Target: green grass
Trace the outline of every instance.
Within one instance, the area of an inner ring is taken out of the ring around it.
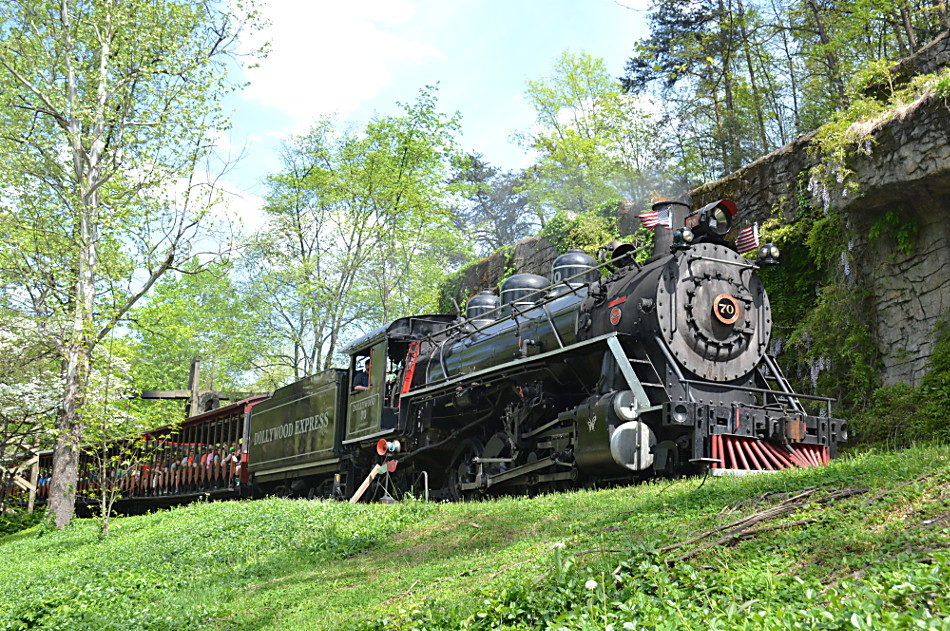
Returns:
[[[824,468],[742,478],[667,481],[631,487],[459,504],[356,505],[279,500],[194,505],[150,515],[114,520],[110,537],[100,540],[96,521],[78,520],[62,533],[36,528],[0,539],[0,629],[214,629],[236,631],[272,629],[614,629],[950,629],[950,447],[930,445],[894,453],[855,453]],[[705,532],[782,505],[803,491],[807,494],[784,515],[756,523],[743,538],[720,531],[687,543]],[[855,493],[839,501],[821,501],[842,489]]]

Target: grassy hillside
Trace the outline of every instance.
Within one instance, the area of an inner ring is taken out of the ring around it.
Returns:
[[[201,504],[113,522],[111,537],[99,539],[95,522],[81,519],[62,533],[35,529],[0,539],[0,629],[212,629],[242,631],[261,629],[685,629],[950,629],[950,447],[927,446],[896,453],[867,453],[842,459],[823,469],[731,479],[693,479],[623,488],[454,505],[411,502],[394,505],[357,505],[278,500],[242,503]]]

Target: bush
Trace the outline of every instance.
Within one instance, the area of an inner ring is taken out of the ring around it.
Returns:
[[[916,441],[950,438],[950,426],[946,418],[946,411],[950,406],[950,325],[942,320],[935,328],[935,346],[927,366],[927,372],[917,387],[906,384],[896,384],[877,389],[873,394],[871,405],[853,418],[851,423],[859,441],[871,444],[884,444],[894,446],[907,446]]]
[[[45,509],[35,511],[31,514],[26,513],[23,509],[14,508],[11,512],[0,515],[0,536],[10,535],[32,527],[40,523],[44,520],[46,514]]]

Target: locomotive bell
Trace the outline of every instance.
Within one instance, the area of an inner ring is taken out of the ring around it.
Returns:
[[[636,248],[631,244],[614,240],[601,249],[599,256],[602,262],[609,262],[608,269],[613,271],[626,266],[632,263],[633,259],[632,255]]]

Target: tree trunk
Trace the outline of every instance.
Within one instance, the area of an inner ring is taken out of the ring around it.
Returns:
[[[78,478],[80,449],[82,438],[81,410],[88,373],[88,356],[80,346],[67,349],[64,401],[63,410],[58,414],[56,426],[57,432],[53,457],[53,469],[48,504],[55,526],[61,530],[70,522],[74,512]]]
[[[917,43],[916,34],[913,25],[910,10],[905,0],[900,1],[900,11],[905,31],[907,35],[908,41],[912,52],[916,52],[918,48]]]
[[[893,28],[895,39],[897,41],[900,57],[907,57],[912,51],[905,42],[902,29],[901,28],[901,17],[898,11],[896,11],[890,15],[887,22],[891,24]]]
[[[724,128],[729,149],[729,159],[726,165],[726,172],[736,171],[742,164],[741,149],[738,131],[738,116],[736,112],[731,70],[731,55],[734,39],[731,25],[731,8],[728,12],[722,1],[719,0],[719,9],[723,47],[722,52],[722,75],[725,101]]]
[[[99,117],[91,130],[84,130],[76,114],[80,110],[77,78],[71,65],[70,4],[63,0],[60,15],[66,52],[66,100],[69,105],[68,134],[72,164],[72,176],[77,195],[78,243],[78,271],[75,286],[73,318],[68,340],[64,345],[65,377],[63,410],[57,418],[57,435],[53,459],[53,474],[49,504],[56,526],[61,529],[68,524],[74,512],[80,448],[83,434],[83,408],[89,380],[92,349],[95,344],[94,325],[98,232],[98,182],[101,152],[104,145],[102,129],[108,70],[106,65],[110,52],[107,38],[102,39],[100,78],[97,94]],[[88,134],[93,139],[89,152],[83,144]],[[109,33],[108,20],[104,32]]]
[[[938,11],[940,18],[940,24],[942,29],[946,30],[950,30],[950,16],[948,16],[948,11],[946,5],[945,0],[936,0],[935,5]]]
[[[839,105],[843,106],[847,105],[847,98],[843,81],[841,74],[839,61],[837,56],[832,47],[830,39],[827,32],[821,12],[816,0],[808,0],[808,3],[814,15],[819,36],[825,56],[828,68],[830,81],[838,99]]]
[[[748,37],[745,22],[744,8],[741,0],[737,0],[739,25],[744,52],[749,74],[754,106],[759,129],[761,145],[763,153],[767,153],[769,149],[768,141],[760,95],[756,80],[756,73],[754,67],[751,51],[751,44]]]
[[[801,126],[798,99],[798,91],[794,60],[789,44],[786,29],[780,28],[782,43],[788,69],[791,95],[792,99],[794,133],[801,133]],[[779,12],[773,0],[772,2],[773,12],[781,19]],[[783,136],[783,145],[787,142]]]
[[[723,120],[718,92],[713,89],[712,95],[714,106],[714,110],[718,135],[717,142],[720,151],[724,173],[728,173],[729,157],[729,153],[725,135],[726,133],[724,129]],[[717,174],[721,176],[723,174]]]

